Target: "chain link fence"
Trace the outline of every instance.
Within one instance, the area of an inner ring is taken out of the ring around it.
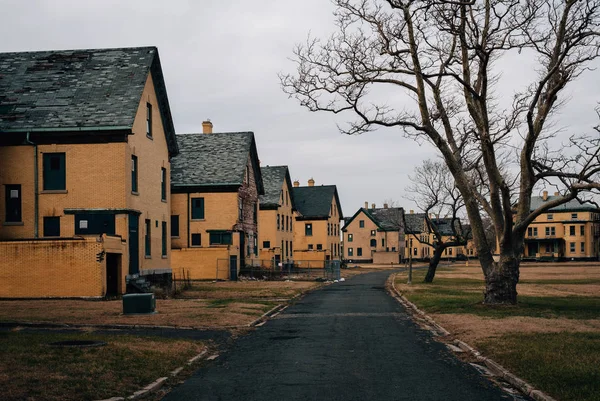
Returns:
[[[254,260],[251,264],[247,264],[240,269],[239,273],[240,279],[280,280],[309,281],[319,280],[326,281],[340,280],[340,274],[341,262],[338,260],[325,261],[321,260],[309,261],[305,260],[301,261],[291,261],[277,262],[274,260]]]

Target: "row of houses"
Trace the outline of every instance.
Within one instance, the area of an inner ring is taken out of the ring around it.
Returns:
[[[176,135],[158,51],[155,47],[7,53],[0,54],[0,248],[0,297],[98,297],[122,293],[145,276],[172,275],[194,279],[234,277],[242,266],[269,262],[277,264],[289,259],[322,262],[341,257],[339,229],[343,214],[335,185],[324,186],[292,184],[287,166],[261,167],[253,132],[212,133],[212,122],[204,121],[201,133]]]

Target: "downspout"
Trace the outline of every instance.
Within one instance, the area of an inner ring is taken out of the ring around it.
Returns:
[[[29,130],[26,134],[26,143],[34,147],[34,237],[37,238],[39,237],[39,194],[38,171],[38,145],[30,141],[30,134]]]
[[[190,248],[190,220],[189,216],[190,212],[190,194],[188,191],[187,196],[187,210],[186,214],[187,230],[187,248]]]

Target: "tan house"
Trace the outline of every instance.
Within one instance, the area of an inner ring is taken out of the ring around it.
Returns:
[[[150,273],[170,274],[171,256],[168,228],[170,211],[170,160],[178,151],[158,50],[154,47],[133,48],[0,53],[0,297],[101,297],[125,292],[126,275],[132,278]]]
[[[365,201],[365,207],[358,210],[350,219],[346,219],[345,224],[342,230],[344,237],[344,259],[350,262],[357,262],[383,264],[397,264],[401,262],[404,251],[404,244],[403,209],[399,207],[389,207],[385,203],[382,208],[376,208],[374,203],[370,209]]]
[[[259,253],[262,265],[267,267],[278,266],[281,262],[293,259],[293,241],[294,237],[293,224],[296,210],[289,171],[287,166],[268,166],[260,167],[265,191],[264,195],[260,195],[259,220]]]
[[[406,227],[405,228],[405,243],[407,244],[404,256],[407,260],[410,256],[408,251],[412,250],[412,259],[417,260],[426,260],[432,258],[434,253],[434,248],[431,244],[436,243],[436,237],[431,225],[435,224],[442,236],[444,242],[453,241],[456,237],[451,226],[452,222],[452,218],[440,218],[432,216],[428,219],[426,213],[415,213],[411,209],[409,214],[405,214]],[[468,239],[467,244],[463,246],[450,246],[445,249],[442,255],[442,259],[448,259],[452,260],[472,258],[476,257],[477,253],[473,243],[472,239]],[[468,225],[462,225],[463,232],[468,232],[469,228]]]
[[[300,187],[298,181],[294,181],[293,195],[298,213],[295,218],[293,253],[295,263],[300,266],[309,266],[307,262],[313,262],[309,267],[323,267],[323,261],[341,259],[340,230],[340,222],[343,216],[336,185],[315,186],[312,177],[308,182],[308,186]]]
[[[172,160],[172,203],[171,216],[172,263],[175,277],[188,276],[192,279],[236,279],[241,267],[258,259],[258,218],[259,196],[264,194],[263,184],[255,140],[253,132],[223,133],[212,133],[212,123],[205,121],[203,125],[203,133],[181,134],[177,136],[180,154]]]
[[[598,260],[600,256],[599,242],[600,234],[600,210],[594,206],[574,199],[560,206],[550,209],[539,216],[528,226],[525,239],[524,259],[545,260]],[[531,210],[536,210],[545,203],[556,199],[559,195],[549,196],[547,191],[543,191],[543,196],[532,197]]]

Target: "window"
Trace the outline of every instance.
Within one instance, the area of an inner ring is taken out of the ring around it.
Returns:
[[[191,200],[192,214],[192,220],[201,220],[205,218],[205,209],[204,198],[192,198]]]
[[[65,157],[65,153],[45,153],[43,156],[43,190],[66,190],[66,178]]]
[[[392,247],[392,252],[396,252],[396,247]]]
[[[371,230],[371,236],[376,236],[376,230]]]
[[[576,219],[578,218],[578,214],[576,213],[572,213],[571,215],[571,219]]]
[[[531,237],[533,235],[532,233],[532,229],[530,226],[527,231],[527,235]]]
[[[418,249],[415,247],[413,250],[413,255],[416,256],[417,256],[418,252]]]
[[[314,248],[313,249],[313,244],[308,244],[308,250],[313,250]]]
[[[290,222],[291,218],[288,216],[286,216],[286,231],[289,231],[290,229]]]
[[[322,244],[317,244],[316,250],[317,249],[318,250],[322,250],[323,249]]]
[[[168,256],[167,255],[167,223],[163,221],[162,224],[162,231],[161,236],[162,240],[161,255],[164,257]]]
[[[359,226],[360,228],[364,228],[364,220],[360,220],[359,222]]]
[[[382,243],[382,247],[386,246],[385,245],[385,239],[382,238],[381,243]]]
[[[5,221],[9,223],[18,223],[22,222],[22,206],[21,189],[21,185],[5,185]]]
[[[48,216],[43,219],[44,228],[43,226],[43,237],[60,237],[60,217]]]
[[[585,253],[585,242],[581,242],[580,244],[581,248],[580,246],[581,253]]]
[[[452,248],[448,248],[448,254],[451,255],[452,255]]]
[[[570,252],[573,253],[575,252],[575,242],[571,242],[570,245]]]
[[[276,218],[277,224],[277,230],[280,230],[280,216],[281,215],[277,214],[277,220]]]
[[[167,177],[166,170],[165,168],[161,168],[161,200],[166,202],[167,198]]]
[[[371,239],[370,242],[370,247],[376,247],[376,239]]]
[[[570,236],[575,236],[576,227],[574,226],[570,226],[569,232]]]
[[[290,241],[290,257],[293,257],[293,241]]]
[[[75,235],[98,235],[102,234],[115,235],[115,214],[75,214]]]
[[[546,252],[549,253],[551,252],[551,244],[546,244]]]
[[[347,236],[348,238],[347,237],[347,242],[353,242],[353,234],[348,234]]]
[[[270,241],[263,241],[263,248],[270,248],[271,246]]]
[[[331,234],[331,224],[329,223],[327,223],[327,235],[330,236]]]
[[[305,225],[305,236],[312,236],[312,224],[308,223],[306,224]]]
[[[191,246],[201,246],[201,234],[199,233],[193,233],[191,236]]]
[[[553,214],[547,214],[547,220],[553,220]]]
[[[152,138],[152,106],[149,102],[146,105],[146,133],[149,138]]]
[[[171,218],[171,237],[178,237],[180,236],[179,231],[179,215],[172,215]]]
[[[151,220],[147,219],[145,219],[145,256],[147,257],[151,257]]]
[[[357,248],[357,256],[362,256],[362,248]]]
[[[585,227],[586,226],[582,225],[580,227],[580,235],[583,236],[585,235]]]
[[[136,192],[138,192],[138,157],[132,154],[131,158],[132,164],[131,169],[131,191],[135,193]]]
[[[536,227],[535,226],[533,230],[533,234],[536,238],[538,234],[538,228]]]
[[[353,248],[348,248],[348,256],[353,256]]]
[[[232,234],[229,232],[211,232],[210,235],[210,244],[213,245],[230,245],[232,242]]]

